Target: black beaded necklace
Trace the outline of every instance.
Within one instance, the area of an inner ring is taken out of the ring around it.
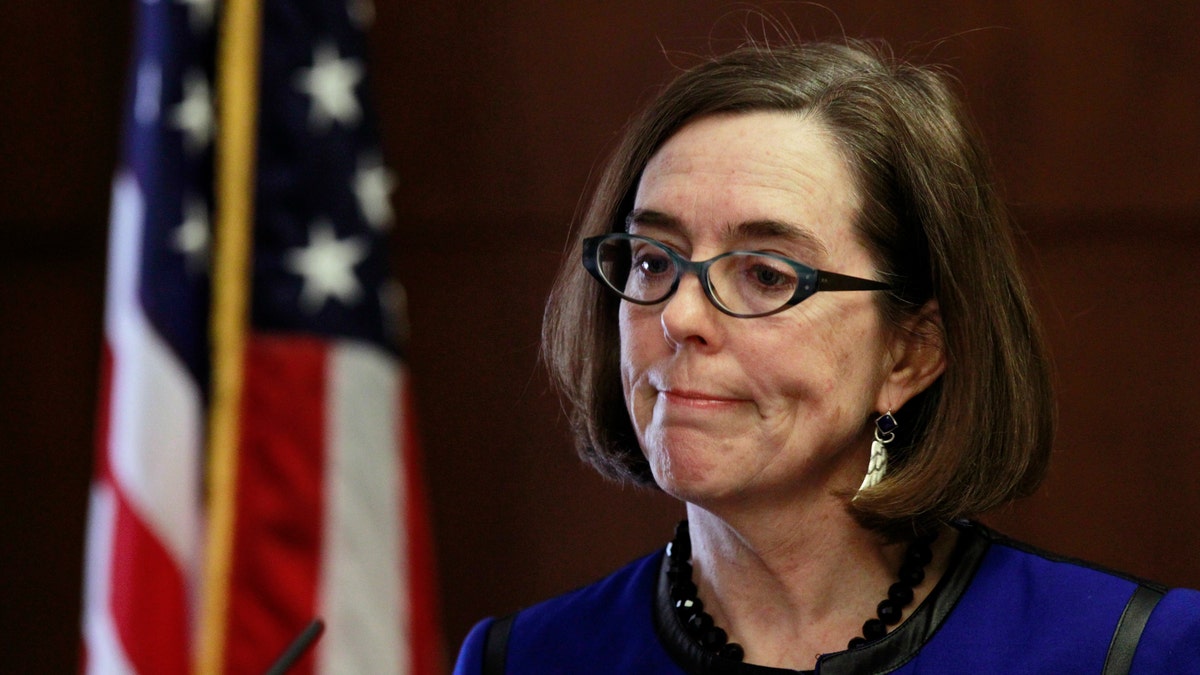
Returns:
[[[687,521],[683,520],[677,525],[674,538],[667,548],[669,593],[677,615],[689,634],[707,651],[719,657],[742,662],[745,651],[739,643],[729,641],[727,633],[715,624],[698,597],[698,589],[692,577],[690,534]],[[914,599],[913,589],[923,582],[925,575],[924,568],[932,559],[931,545],[937,536],[936,532],[915,538],[908,546],[898,575],[899,579],[889,588],[887,596],[877,607],[877,616],[866,621],[861,635],[849,641],[847,648],[851,649],[879,639],[886,635],[889,627],[898,624],[904,610]]]

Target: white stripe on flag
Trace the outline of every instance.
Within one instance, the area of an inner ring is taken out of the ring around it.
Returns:
[[[87,672],[99,675],[126,675],[134,672],[122,648],[109,610],[111,563],[113,557],[112,538],[115,525],[115,511],[113,494],[110,487],[97,481],[92,486],[88,512],[89,518],[86,548],[83,618],[83,630],[87,647]]]
[[[325,472],[326,507],[322,577],[318,605],[328,627],[318,649],[318,673],[409,673],[411,660],[408,646],[409,604],[406,594],[407,560],[405,524],[401,517],[401,505],[405,503],[402,457],[399,446],[402,426],[400,399],[403,371],[391,355],[371,345],[334,341],[330,352],[327,403],[327,462]]]
[[[140,518],[160,540],[190,583],[195,579],[200,531],[200,442],[204,434],[199,391],[190,374],[149,323],[138,300],[138,271],[141,253],[143,203],[137,182],[127,175],[119,178],[114,188],[108,303],[105,322],[108,341],[113,353],[109,450],[114,479]]]

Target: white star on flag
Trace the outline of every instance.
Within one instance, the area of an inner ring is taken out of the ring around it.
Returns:
[[[171,120],[174,126],[184,133],[184,146],[190,152],[202,150],[211,141],[214,131],[214,121],[210,90],[205,77],[197,71],[191,71],[185,76],[183,84],[184,97],[171,113]]]
[[[189,195],[184,201],[184,219],[172,234],[172,248],[185,256],[188,271],[202,270],[208,261],[210,241],[210,227],[208,211],[204,201]]]
[[[396,183],[394,173],[385,167],[380,160],[363,158],[359,161],[357,170],[353,178],[352,188],[358,200],[360,211],[369,225],[378,232],[384,230],[394,222],[394,215],[390,201],[390,194]]]
[[[340,58],[336,45],[325,43],[315,47],[312,68],[302,68],[295,78],[295,87],[313,98],[309,118],[310,128],[323,132],[334,122],[351,126],[361,118],[361,111],[354,89],[363,77],[363,67],[357,60]]]
[[[362,289],[352,268],[368,256],[368,244],[360,237],[350,237],[338,240],[331,222],[319,220],[310,225],[309,242],[306,247],[292,249],[287,252],[284,263],[289,270],[303,278],[303,285],[300,298],[301,306],[311,314],[321,310],[329,299],[335,299],[346,305],[354,303],[362,296]]]
[[[216,0],[176,0],[187,8],[189,19],[189,25],[194,33],[199,33],[207,30],[212,26],[215,13],[216,4]]]

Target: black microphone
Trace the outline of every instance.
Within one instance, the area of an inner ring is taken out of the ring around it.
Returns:
[[[284,675],[316,641],[323,632],[324,624],[321,619],[316,618],[304,629],[284,651],[270,668],[266,671],[265,675]]]

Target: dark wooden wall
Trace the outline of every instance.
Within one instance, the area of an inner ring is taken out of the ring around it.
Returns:
[[[761,35],[762,23],[731,2],[670,0],[583,3],[416,1],[378,4],[372,71],[390,161],[402,179],[394,197],[400,220],[394,258],[409,295],[413,338],[410,352],[434,512],[447,644],[452,652],[472,622],[580,584],[665,540],[680,509],[662,496],[606,484],[579,465],[537,358],[540,310],[586,184],[631,111],[692,55],[725,49],[748,27]],[[947,64],[956,72],[995,156],[1025,237],[1025,259],[1052,342],[1060,398],[1061,425],[1052,475],[1039,495],[992,517],[992,522],[1033,542],[1175,584],[1200,586],[1200,351],[1200,243],[1200,3],[977,1],[912,2],[771,3],[764,7],[801,36],[884,37],[902,54]],[[82,548],[100,340],[108,189],[114,163],[131,17],[125,3],[10,3],[0,18],[0,365],[0,580],[0,645],[12,672],[69,672],[77,654]]]

